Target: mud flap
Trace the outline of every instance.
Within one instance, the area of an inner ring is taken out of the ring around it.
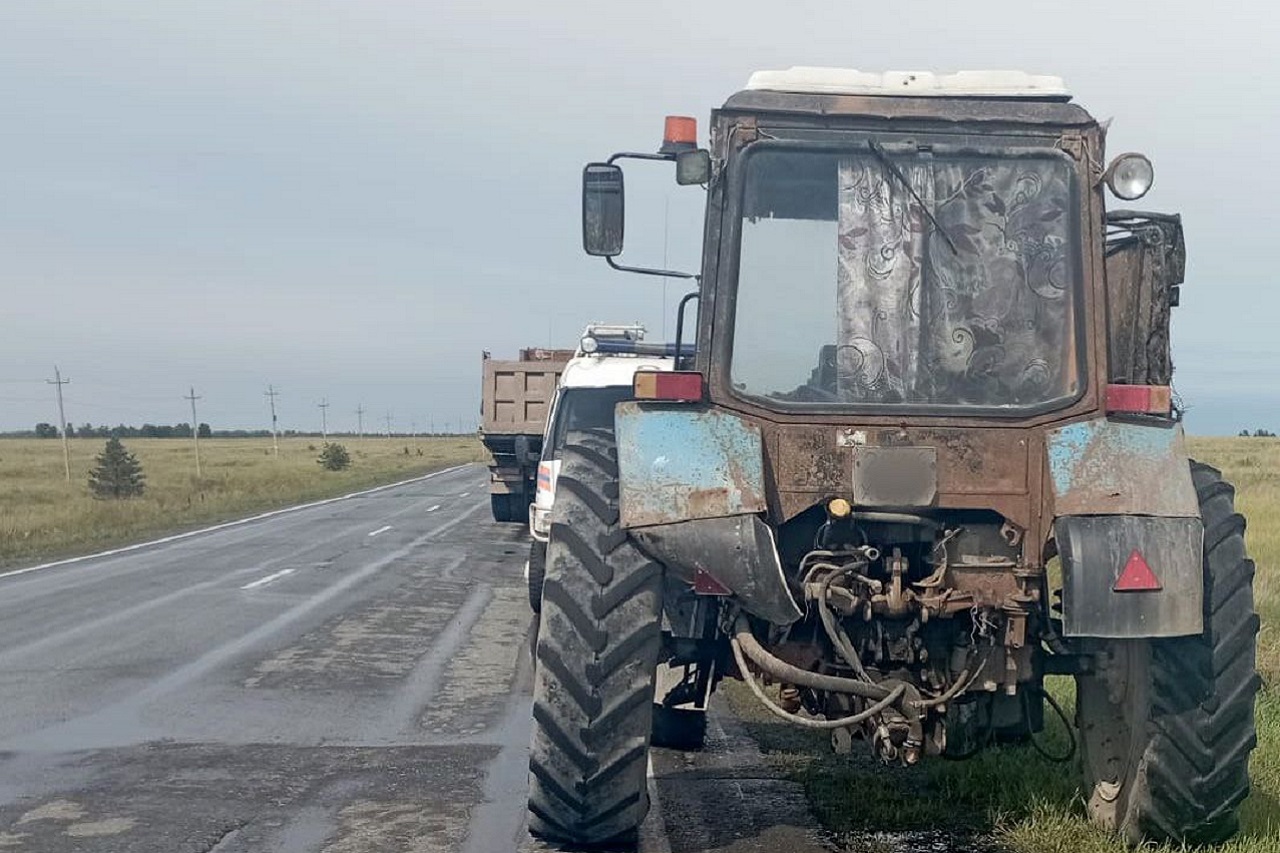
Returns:
[[[1197,518],[1138,516],[1065,516],[1055,520],[1055,533],[1063,570],[1063,631],[1068,637],[1139,638],[1199,635],[1203,629],[1202,522]],[[1140,568],[1145,588],[1133,589],[1121,579]]]
[[[788,588],[772,530],[759,516],[742,515],[729,517],[692,520],[632,529],[630,533],[640,547],[665,565],[670,573],[692,584],[699,572],[704,573],[726,590],[750,613],[777,625],[790,625],[803,615]]]

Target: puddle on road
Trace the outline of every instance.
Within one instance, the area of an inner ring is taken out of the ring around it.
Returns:
[[[429,705],[421,722],[423,730],[433,734],[475,735],[485,730],[504,712],[511,694],[511,682],[518,654],[524,653],[531,614],[525,589],[494,588],[492,597],[480,618],[472,627],[467,641],[449,663],[442,686]]]
[[[1002,849],[992,839],[974,835],[959,835],[938,831],[910,831],[912,832],[851,833],[832,838],[833,847],[842,853],[997,853]]]

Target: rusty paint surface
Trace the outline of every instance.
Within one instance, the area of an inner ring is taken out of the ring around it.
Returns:
[[[854,457],[868,448],[911,447],[927,449],[936,455],[937,494],[933,504],[941,508],[978,508],[998,510],[1024,527],[1035,514],[1041,497],[1028,489],[1031,472],[1029,446],[1037,430],[918,427],[909,426],[896,428],[773,425],[763,422],[769,452],[766,463],[773,482],[777,484],[774,512],[784,521],[829,496],[854,497]]]
[[[1046,449],[1055,516],[1092,515],[1138,515],[1199,518],[1199,508],[1190,474],[1181,424],[1168,425],[1121,422],[1103,418],[1073,424],[1049,432]]]
[[[620,502],[622,525],[628,528],[690,520],[757,513],[766,510],[762,435],[758,427],[737,415],[713,407],[629,402],[618,405],[615,416],[620,476]]]

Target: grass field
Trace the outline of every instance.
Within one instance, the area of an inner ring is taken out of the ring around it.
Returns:
[[[0,567],[103,549],[153,536],[302,502],[334,496],[464,462],[484,460],[484,448],[472,437],[433,437],[414,440],[403,438],[335,439],[349,450],[353,464],[339,473],[323,470],[316,461],[322,441],[313,437],[281,439],[279,457],[273,455],[271,439],[204,439],[200,444],[203,477],[196,476],[191,439],[124,439],[125,448],[137,455],[147,479],[143,497],[125,500],[98,500],[91,497],[86,480],[105,439],[71,439],[71,483],[65,481],[61,441],[34,439],[0,439]]]
[[[787,726],[764,712],[741,684],[728,682],[722,687],[733,709],[745,720],[771,762],[805,786],[818,818],[853,850],[948,849],[938,833],[989,839],[992,846],[1020,853],[1123,851],[1125,845],[1088,825],[1076,766],[1051,763],[1028,747],[998,747],[964,763],[931,760],[911,769],[881,767],[870,760],[863,744],[855,743],[854,756],[833,756],[826,738]],[[1247,543],[1258,568],[1255,583],[1256,606],[1263,620],[1257,662],[1265,683],[1257,705],[1258,747],[1252,758],[1253,794],[1242,809],[1242,833],[1221,851],[1280,851],[1280,636],[1280,582],[1274,575],[1280,563],[1280,438],[1192,439],[1192,455],[1219,468],[1237,487],[1237,509],[1248,517]],[[1064,752],[1069,743],[1062,725],[1050,718],[1043,744],[1048,751]],[[1051,688],[1070,716],[1074,700],[1071,679],[1055,678]],[[877,832],[922,834],[895,841],[875,836]]]

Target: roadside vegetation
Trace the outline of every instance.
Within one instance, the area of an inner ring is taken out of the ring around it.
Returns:
[[[723,689],[731,707],[743,719],[773,766],[805,787],[817,817],[850,851],[892,851],[910,849],[951,849],[946,835],[962,840],[955,849],[996,847],[1018,853],[1121,853],[1126,845],[1088,824],[1076,763],[1055,764],[1029,746],[997,747],[963,763],[931,759],[911,769],[881,767],[870,759],[863,743],[855,743],[853,755],[833,755],[827,737],[795,729],[769,716],[739,682],[725,682]],[[1191,440],[1192,456],[1220,468],[1237,489],[1237,510],[1248,517],[1247,543],[1257,566],[1254,597],[1262,620],[1257,665],[1265,683],[1257,704],[1258,747],[1251,758],[1253,793],[1242,809],[1242,834],[1219,850],[1229,853],[1280,851],[1280,636],[1280,581],[1274,575],[1280,564],[1280,438],[1254,437]],[[1046,708],[1046,731],[1039,741],[1045,753],[1062,755],[1070,747],[1065,727]],[[1074,686],[1069,678],[1053,678],[1049,689],[1070,716],[1074,705]],[[921,834],[892,840],[876,833]]]
[[[461,463],[484,460],[484,450],[475,438],[461,437],[341,439],[350,463],[335,471],[317,464],[323,442],[317,438],[281,438],[279,456],[273,455],[271,439],[201,439],[202,476],[197,477],[191,439],[130,438],[126,445],[145,473],[145,492],[128,500],[95,500],[90,487],[90,474],[106,444],[101,438],[70,439],[71,482],[66,482],[61,441],[42,439],[2,439],[0,447],[0,566],[10,566],[98,550],[302,502],[331,497]]]

